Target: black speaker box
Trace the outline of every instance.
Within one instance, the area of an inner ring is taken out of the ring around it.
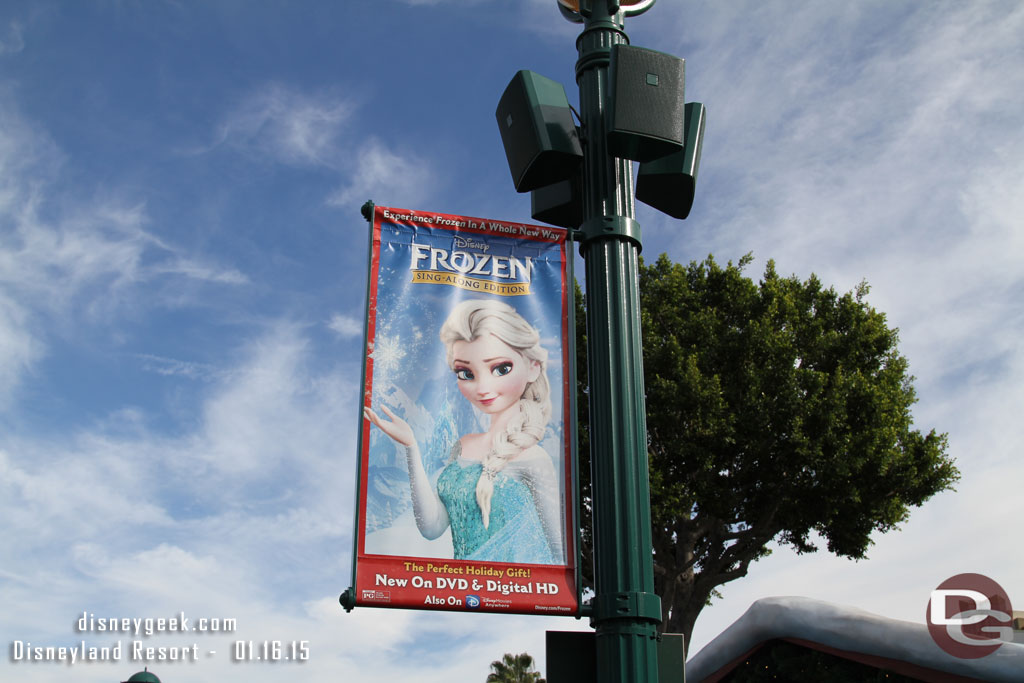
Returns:
[[[684,103],[685,61],[672,55],[627,45],[617,45],[612,48],[609,68],[611,100],[607,138],[609,153],[614,156],[643,162],[663,157],[681,149],[684,141]]]
[[[575,173],[568,179],[536,189],[531,192],[531,214],[534,219],[549,224],[572,229],[579,228],[583,221],[582,167],[579,167]]]
[[[697,175],[700,161],[706,117],[705,106],[700,103],[686,103],[684,117],[686,138],[683,149],[659,159],[640,164],[637,178],[636,199],[649,205],[675,218],[684,219],[689,215],[693,202]]]
[[[565,91],[561,84],[536,73],[524,70],[517,73],[508,85],[499,102],[496,112],[496,117],[513,180],[517,191],[526,192],[561,181],[571,176],[582,161],[583,155],[577,131]]]

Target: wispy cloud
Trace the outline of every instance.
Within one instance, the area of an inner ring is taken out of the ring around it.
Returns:
[[[153,267],[152,272],[156,275],[174,275],[193,280],[232,285],[244,285],[250,282],[249,278],[243,273],[233,268],[223,268],[216,265],[210,264],[199,258],[178,256]]]
[[[0,33],[0,55],[21,52],[24,48],[23,31],[23,27],[21,23],[17,21],[10,21],[5,32]]]
[[[33,330],[27,310],[13,299],[0,292],[0,411],[10,404],[23,378],[36,361],[45,354],[45,345]]]
[[[295,419],[307,421],[289,407],[315,401],[321,404],[320,415],[330,406],[336,406],[341,397],[319,396],[319,388],[306,369],[308,341],[292,326],[277,326],[269,335],[252,343],[245,352],[249,362],[237,371],[233,381],[209,401],[204,410],[203,431],[199,442],[189,449],[189,457],[198,459],[207,468],[217,471],[259,476],[296,456],[305,457],[305,453],[296,454],[293,449],[296,429]],[[310,421],[300,428],[305,432],[322,433],[324,427]]]
[[[190,433],[168,437],[147,429],[145,417],[133,421],[133,430],[110,429],[103,421],[76,435],[57,434],[50,438],[7,440],[0,454],[0,480],[3,491],[0,507],[11,538],[26,536],[26,543],[4,544],[5,569],[28,577],[34,565],[94,567],[102,574],[109,558],[128,552],[144,554],[135,559],[159,556],[188,564],[188,553],[232,565],[232,545],[239,557],[261,552],[267,537],[279,537],[284,545],[341,536],[340,524],[351,512],[338,508],[333,489],[345,480],[335,444],[348,442],[356,421],[338,421],[340,406],[354,403],[357,392],[351,381],[335,374],[312,376],[306,367],[310,359],[307,344],[294,326],[282,325],[239,349],[237,366],[215,369],[174,363],[171,371],[191,375],[202,372],[210,382],[209,389],[200,390],[202,418]],[[150,545],[156,529],[163,545]],[[344,462],[353,463],[354,453],[347,453]],[[323,477],[323,473],[333,471],[338,477]],[[156,359],[165,368],[167,359]]]
[[[150,354],[137,354],[136,357],[142,361],[144,370],[166,376],[179,376],[191,379],[200,379],[209,380],[214,378],[218,372],[211,364],[162,357]]]
[[[249,281],[238,269],[221,267],[208,257],[190,254],[158,237],[149,228],[150,219],[144,202],[105,197],[82,200],[57,190],[65,158],[47,133],[25,119],[14,104],[9,91],[0,91],[0,108],[5,124],[0,130],[0,406],[9,404],[22,378],[45,353],[52,333],[68,333],[78,325],[109,324],[113,313],[144,298],[152,305],[151,287],[175,280],[236,287]]]
[[[711,6],[684,11],[681,21],[702,27],[687,34],[700,42],[678,48],[686,49],[695,99],[707,99],[709,114],[698,200],[706,219],[701,232],[681,231],[657,214],[648,214],[665,249],[699,258],[712,249],[733,258],[752,250],[761,258],[775,258],[784,271],[817,272],[825,281],[847,289],[866,278],[873,286],[871,300],[900,327],[917,375],[934,376],[950,364],[976,355],[979,324],[995,349],[1013,342],[1001,332],[1016,314],[988,294],[1024,288],[1019,263],[1024,254],[1019,218],[1024,186],[1024,133],[1018,121],[1024,106],[1024,71],[1011,67],[1024,26],[1024,9],[1016,5],[902,6],[866,3],[809,9],[793,14],[762,6]],[[757,20],[735,20],[741,9]],[[982,307],[966,305],[970,302],[992,302]]]
[[[423,160],[411,150],[398,150],[376,138],[351,140],[347,128],[357,105],[351,100],[330,92],[309,92],[272,83],[250,94],[230,113],[219,127],[214,145],[205,151],[221,146],[289,166],[319,168],[336,173],[341,177],[340,187],[325,199],[330,206],[358,206],[371,197],[391,197],[400,202],[414,204],[429,196],[438,186]]]
[[[278,84],[271,84],[251,93],[230,112],[219,128],[214,146],[224,145],[265,157],[274,161],[296,166],[323,166],[335,169],[339,162],[339,136],[353,109],[353,104],[346,99],[331,93],[306,93]]]
[[[357,206],[369,199],[387,197],[389,202],[411,206],[421,203],[437,190],[439,185],[432,171],[432,166],[414,154],[407,152],[397,152],[386,146],[378,140],[372,139],[360,148],[356,156],[356,161],[349,174],[349,180],[328,199],[328,204],[336,206]]]
[[[359,319],[338,313],[334,313],[327,324],[328,328],[337,334],[342,339],[352,339],[360,336],[363,332],[363,322]]]

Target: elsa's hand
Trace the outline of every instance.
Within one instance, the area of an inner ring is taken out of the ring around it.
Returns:
[[[383,419],[369,407],[364,407],[364,416],[380,429],[393,440],[402,445],[408,447],[412,447],[416,445],[414,434],[412,429],[409,424],[397,416],[386,406],[382,406],[382,410],[391,420],[390,422]]]

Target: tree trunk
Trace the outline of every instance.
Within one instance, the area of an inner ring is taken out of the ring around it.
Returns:
[[[677,575],[671,583],[672,587],[662,595],[663,621],[661,627],[662,632],[684,634],[684,651],[688,652],[690,642],[695,622],[701,611],[705,607],[713,589],[700,589],[692,568]]]
[[[691,638],[696,620],[705,604],[708,594],[702,599],[689,599],[685,604],[674,607],[665,632],[676,633],[684,634],[684,656],[688,655]]]
[[[655,588],[662,601],[662,617],[661,632],[678,633],[684,635],[684,647],[687,652],[696,620],[718,587],[746,575],[750,562],[764,554],[764,546],[779,530],[772,528],[767,531],[748,530],[739,534],[727,531],[727,526],[719,520],[694,518],[677,525],[671,532],[664,530],[655,538]],[[695,552],[698,542],[720,550],[717,555],[704,554],[698,559]],[[725,537],[730,537],[736,542],[722,551]],[[767,522],[775,515],[772,511]]]

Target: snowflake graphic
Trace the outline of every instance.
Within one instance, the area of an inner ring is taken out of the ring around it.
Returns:
[[[391,376],[399,369],[401,362],[406,356],[407,352],[401,343],[400,336],[389,336],[377,335],[372,354],[375,370],[384,376]]]

